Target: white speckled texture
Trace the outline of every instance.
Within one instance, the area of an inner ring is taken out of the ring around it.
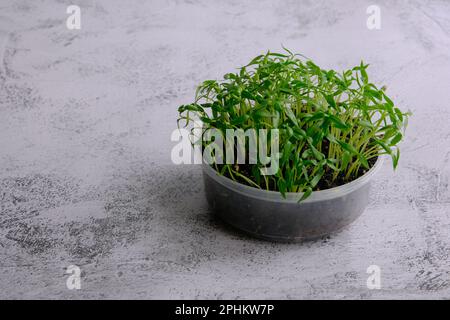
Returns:
[[[450,171],[450,1],[376,1],[381,8],[382,30],[370,32],[366,27],[366,8],[372,1],[196,1],[74,0],[81,8],[82,30],[68,30],[65,25],[67,1],[1,0],[0,8],[0,298],[288,298],[357,298],[450,298],[450,196],[448,187]],[[177,105],[191,101],[197,84],[204,79],[217,78],[268,49],[280,50],[281,44],[312,58],[321,66],[340,69],[356,65],[363,59],[372,65],[369,70],[374,82],[387,85],[389,93],[400,107],[413,111],[398,170],[394,174],[388,161],[375,180],[371,204],[362,217],[342,232],[322,240],[300,244],[277,244],[250,239],[231,230],[210,217],[203,193],[200,168],[196,166],[175,166],[170,163],[170,134],[176,126]],[[82,268],[82,290],[67,290],[65,269],[73,263]],[[373,263],[381,267],[382,290],[368,290],[366,268]]]

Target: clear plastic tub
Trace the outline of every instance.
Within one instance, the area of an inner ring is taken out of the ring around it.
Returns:
[[[232,226],[252,236],[266,240],[288,242],[296,242],[318,238],[332,233],[341,229],[351,223],[363,213],[369,201],[370,182],[375,173],[379,170],[383,162],[383,157],[379,156],[373,167],[361,177],[342,186],[320,191],[315,191],[304,201],[297,203],[302,194],[296,193],[287,193],[285,200],[279,192],[262,190],[241,184],[219,174],[207,164],[203,164],[203,176],[207,201],[215,215]]]

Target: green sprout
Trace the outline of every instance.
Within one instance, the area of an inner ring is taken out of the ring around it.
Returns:
[[[367,71],[368,65],[361,62],[358,66],[340,73],[333,70],[323,70],[312,61],[299,54],[294,54],[285,48],[286,53],[276,53],[270,52],[256,57],[247,65],[238,69],[238,73],[227,73],[222,81],[210,80],[205,81],[198,87],[194,103],[180,106],[178,122],[184,121],[186,126],[190,123],[194,115],[203,122],[204,130],[214,128],[225,134],[225,129],[279,129],[279,169],[275,175],[265,176],[260,174],[261,164],[215,164],[214,168],[221,174],[235,181],[261,189],[279,191],[284,197],[287,192],[303,193],[301,200],[305,199],[314,191],[326,189],[347,183],[361,176],[372,166],[380,155],[387,154],[391,156],[394,169],[397,167],[400,151],[397,145],[402,139],[409,112],[403,113],[385,93],[385,87],[379,88],[369,81]]]

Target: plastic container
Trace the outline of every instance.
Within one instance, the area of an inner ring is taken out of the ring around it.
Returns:
[[[207,201],[215,215],[230,225],[252,236],[265,240],[285,242],[296,242],[323,237],[337,231],[350,224],[363,213],[369,201],[370,180],[383,164],[383,157],[379,156],[373,167],[361,177],[341,186],[321,191],[315,191],[306,199],[299,203],[300,193],[287,193],[285,200],[279,192],[262,190],[241,184],[219,174],[207,164],[203,164],[203,176]]]

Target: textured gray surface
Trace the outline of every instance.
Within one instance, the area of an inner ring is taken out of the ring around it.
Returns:
[[[0,298],[450,298],[450,198],[449,189],[450,125],[450,1],[377,1],[381,8],[382,28],[378,32],[366,29],[366,8],[373,2],[355,1],[109,1],[80,0],[82,30],[68,30],[65,25],[67,1],[14,1],[2,0],[0,7]],[[376,179],[370,206],[359,220],[341,233],[322,240],[303,244],[274,244],[243,237],[210,218],[203,194],[200,169],[196,166],[173,166],[170,161],[170,134],[175,127],[177,105],[192,101],[195,86],[203,79],[217,78],[267,49],[279,50],[282,44],[315,59],[321,66],[341,69],[358,64],[361,58],[372,64],[369,70],[375,83],[384,83],[399,106],[414,111],[403,146],[400,167],[394,174],[388,162]],[[82,270],[82,290],[67,290],[65,268],[76,263]],[[368,290],[366,268],[373,263],[381,267],[382,290]]]

